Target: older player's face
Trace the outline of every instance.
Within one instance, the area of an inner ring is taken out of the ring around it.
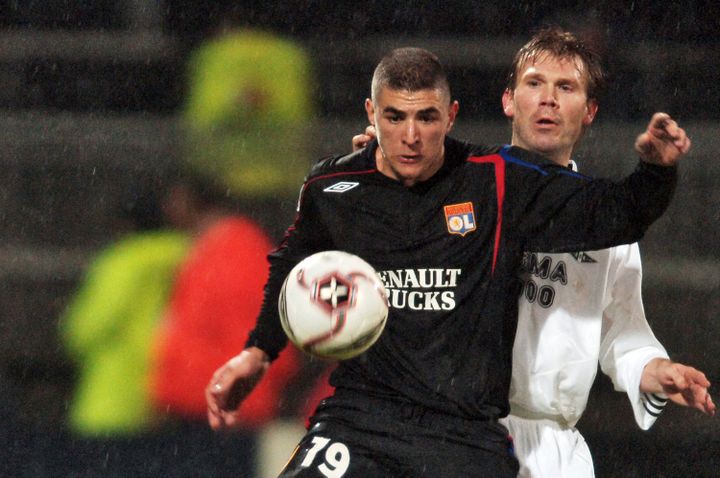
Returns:
[[[376,94],[375,101],[368,99],[365,104],[369,122],[375,126],[379,145],[376,155],[376,164],[381,173],[402,183],[407,186],[429,179],[440,169],[444,160],[444,138],[451,129],[459,107],[457,102],[450,103],[447,94],[437,89],[430,89],[417,91],[397,90],[382,88]]]
[[[506,90],[503,96],[503,106],[506,116],[512,119],[512,143],[525,149],[549,156],[552,160],[561,164],[568,164],[574,147],[581,137],[585,127],[591,124],[597,111],[597,102],[588,100],[586,74],[581,68],[582,63],[541,53],[534,61],[530,60],[519,68],[515,90]]]

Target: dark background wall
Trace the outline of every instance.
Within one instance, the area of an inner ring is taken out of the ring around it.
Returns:
[[[716,2],[603,2],[603,7],[587,8],[584,2],[518,2],[510,8],[500,1],[392,2],[309,1],[247,2],[29,0],[0,2],[0,247],[0,376],[18,392],[23,423],[46,428],[61,427],[74,372],[56,340],[57,319],[92,254],[114,237],[110,210],[125,185],[144,175],[159,175],[177,153],[177,115],[184,96],[184,68],[188,53],[217,26],[221,18],[269,27],[299,41],[311,52],[317,82],[314,90],[320,110],[313,123],[317,155],[348,150],[351,136],[365,127],[362,100],[367,96],[371,71],[382,53],[393,46],[420,45],[435,51],[448,66],[455,95],[462,103],[456,136],[492,143],[509,141],[509,127],[501,117],[500,98],[510,57],[537,26],[551,22],[591,36],[603,54],[611,81],[597,120],[577,155],[584,172],[618,177],[633,168],[632,142],[654,111],[665,110],[687,126],[695,147],[682,166],[677,200],[641,243],[645,265],[645,302],[649,320],[673,358],[702,367],[713,382],[720,382],[717,314],[720,285],[720,168],[717,159],[720,134],[720,8]],[[594,454],[598,477],[659,476],[716,476],[720,465],[718,421],[684,409],[670,408],[649,433],[636,429],[627,401],[602,377],[596,381],[589,408],[580,425]],[[275,218],[269,226],[276,236],[291,221],[292,199],[271,210],[254,211],[258,219]]]

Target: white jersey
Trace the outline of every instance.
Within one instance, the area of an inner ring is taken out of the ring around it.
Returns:
[[[513,353],[513,369],[510,395],[511,413],[558,419],[573,427],[584,411],[599,363],[603,372],[611,378],[616,390],[627,392],[638,426],[646,430],[652,425],[665,402],[640,392],[639,385],[644,366],[655,357],[668,358],[667,353],[652,332],[645,316],[641,298],[641,262],[637,243],[596,251],[560,254],[528,253],[524,259],[525,270],[524,286],[519,305],[518,327]]]
[[[521,464],[520,477],[593,477],[594,473],[589,449],[575,426],[585,409],[599,363],[602,371],[611,378],[616,390],[626,392],[632,407],[637,425],[644,430],[650,428],[667,403],[666,396],[640,393],[640,382],[644,366],[654,358],[668,358],[667,352],[655,337],[646,319],[641,296],[642,269],[638,244],[632,244],[594,251],[558,254],[526,253],[524,259],[523,290],[519,302],[518,328],[513,351],[513,364],[510,394],[511,414],[504,422],[514,437],[516,453]]]
[[[631,244],[603,250],[561,254],[527,253],[524,258],[524,285],[519,304],[518,328],[513,351],[513,367],[510,395],[511,415],[505,422],[515,439],[516,452],[522,465],[521,476],[593,476],[592,463],[587,445],[574,427],[585,409],[598,366],[612,379],[616,390],[627,392],[637,425],[648,430],[666,404],[666,397],[640,393],[640,380],[645,365],[655,357],[668,358],[667,353],[652,332],[645,316],[641,298],[641,265],[638,244]]]

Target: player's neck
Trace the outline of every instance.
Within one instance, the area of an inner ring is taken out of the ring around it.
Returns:
[[[547,155],[548,158],[557,164],[564,167],[568,167],[571,163],[571,151],[566,152],[558,152],[553,154]]]

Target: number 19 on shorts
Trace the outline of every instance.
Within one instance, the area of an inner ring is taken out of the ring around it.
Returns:
[[[332,442],[327,438],[316,436],[312,438],[312,444],[300,466],[304,468],[315,467],[327,478],[341,478],[347,470],[350,464],[350,452],[345,444],[338,442]]]

